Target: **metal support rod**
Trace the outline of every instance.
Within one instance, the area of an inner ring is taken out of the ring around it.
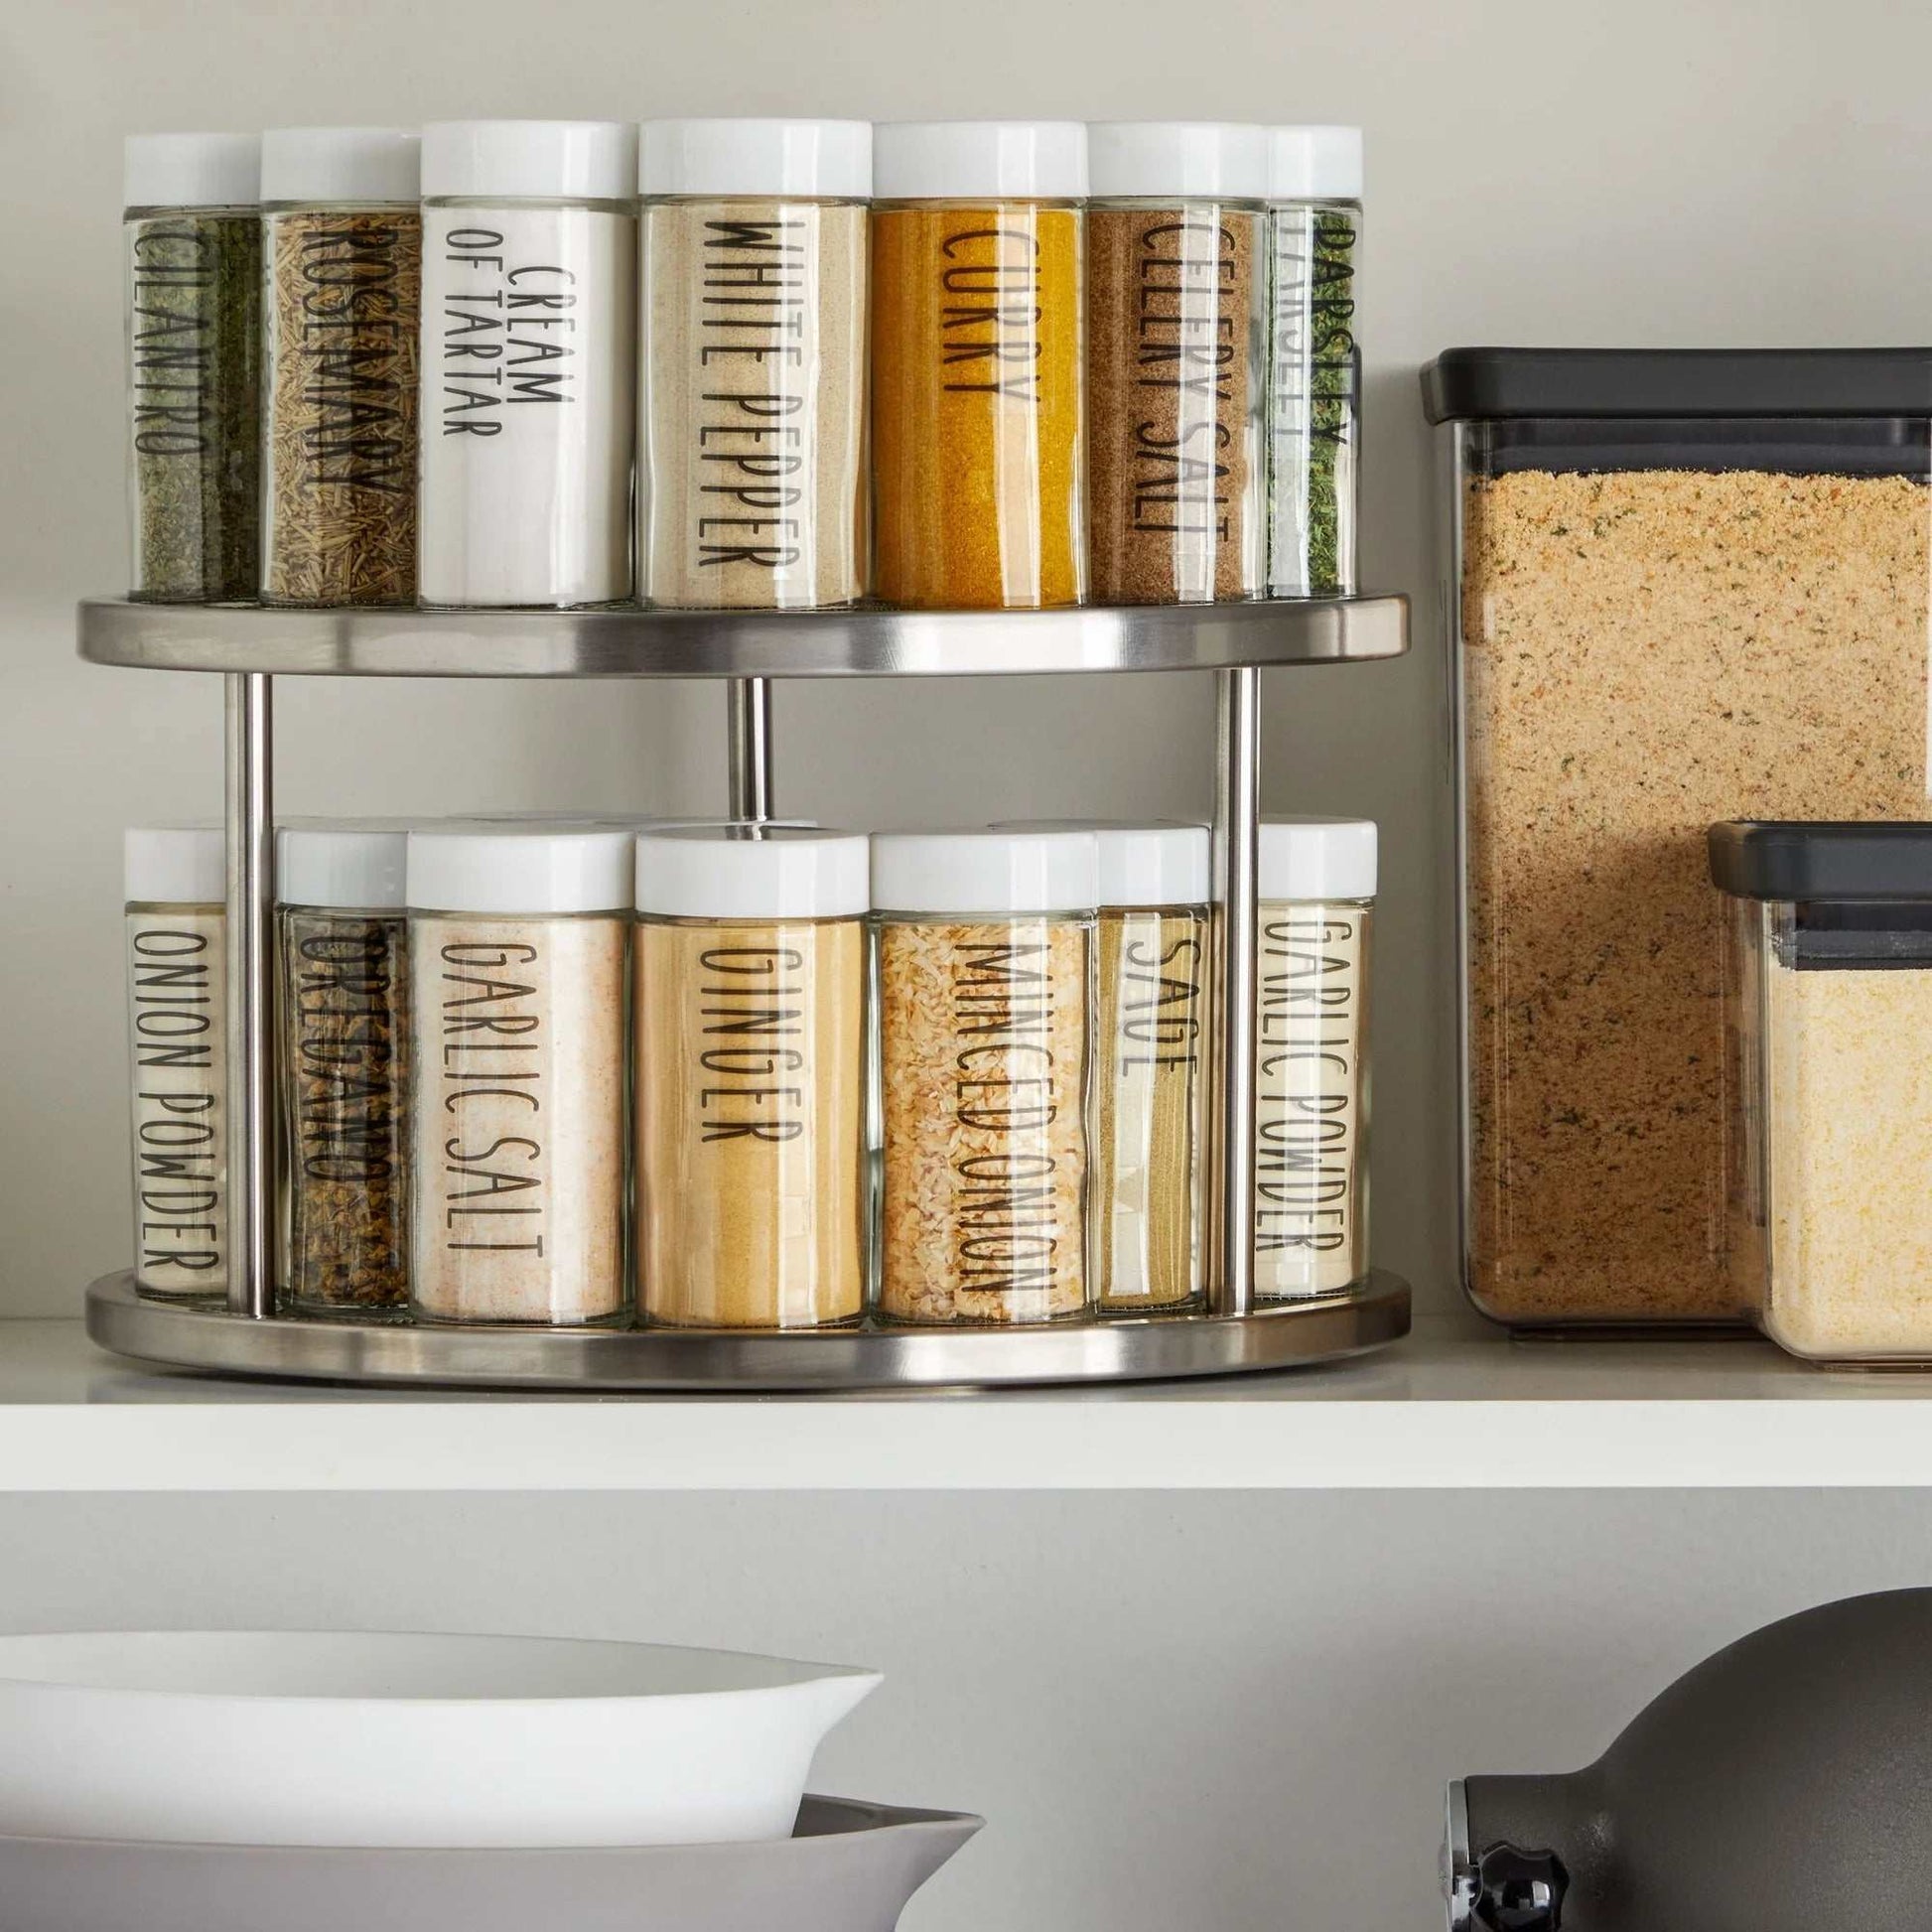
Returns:
[[[273,854],[271,679],[267,674],[248,672],[225,675],[225,811],[228,1306],[233,1312],[261,1318],[274,1311],[272,1219],[275,1190],[271,1073]]]
[[[732,818],[762,822],[774,816],[772,772],[771,719],[771,681],[764,677],[733,678],[728,684],[729,730],[729,807]]]
[[[1211,1309],[1217,1314],[1245,1315],[1252,1311],[1255,1229],[1254,1145],[1257,1002],[1260,669],[1251,667],[1218,672],[1218,750],[1215,812],[1215,855],[1218,892],[1217,983],[1219,1065],[1217,1136],[1219,1265],[1211,1277]]]

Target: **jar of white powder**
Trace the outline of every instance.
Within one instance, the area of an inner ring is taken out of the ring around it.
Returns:
[[[463,121],[432,124],[423,130],[423,301],[419,590],[431,605],[571,607],[616,602],[630,597],[629,496],[634,418],[635,305],[634,129],[610,122]]]
[[[1260,826],[1254,1169],[1255,1229],[1254,1290],[1258,1302],[1295,1301],[1344,1293],[1367,1272],[1368,963],[1377,868],[1377,828],[1371,820],[1285,817]]]
[[[853,604],[867,592],[865,465],[868,202],[872,188],[872,126],[857,121],[672,120],[645,123],[641,144],[643,407],[639,469],[639,572],[643,594],[653,604],[693,608],[813,608]]]
[[[412,830],[406,859],[414,1037],[412,1256],[413,1307],[421,1319],[579,1325],[621,1319],[627,1307],[623,1264],[625,1001],[632,875],[631,836],[625,830],[494,826]]]
[[[224,857],[223,834],[213,827],[159,826],[127,829],[124,843],[134,1218],[135,1285],[143,1294],[217,1298],[225,1294],[227,1240]]]
[[[1727,1167],[1725,1249],[1731,1286],[1768,1335],[1794,1354],[1827,1362],[1932,1361],[1932,823],[1728,822],[1710,828],[1711,878],[1725,896],[1724,983]]]

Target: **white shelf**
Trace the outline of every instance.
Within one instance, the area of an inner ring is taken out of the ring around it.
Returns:
[[[1434,1317],[1390,1352],[1318,1371],[1184,1384],[986,1395],[820,1398],[553,1398],[307,1389],[143,1371],[94,1349],[75,1321],[0,1321],[0,1486],[14,1491],[366,1491],[1361,1488],[1932,1487],[1932,1376],[1815,1371],[1756,1341],[1512,1343],[1471,1324]]]

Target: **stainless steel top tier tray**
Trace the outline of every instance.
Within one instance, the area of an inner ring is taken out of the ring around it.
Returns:
[[[1378,1269],[1353,1297],[1238,1316],[1185,1315],[1155,1319],[1098,1320],[1025,1328],[871,1328],[769,1332],[514,1328],[236,1317],[222,1311],[141,1299],[127,1273],[105,1277],[88,1289],[88,1334],[109,1351],[148,1362],[232,1375],[378,1385],[621,1393],[824,1392],[962,1387],[992,1388],[1211,1376],[1280,1369],[1344,1358],[1397,1340],[1410,1330],[1410,1292],[1405,1282]]]
[[[867,609],[818,613],[708,613],[615,609],[576,611],[289,610],[247,606],[178,606],[98,598],[79,605],[79,655],[94,662],[156,669],[286,674],[503,677],[782,677],[1003,674],[1218,669],[1394,658],[1407,648],[1407,599],[1380,596],[1349,599],[1000,613],[913,613]]]

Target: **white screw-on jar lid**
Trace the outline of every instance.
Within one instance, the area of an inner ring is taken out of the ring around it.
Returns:
[[[1376,895],[1378,831],[1374,821],[1342,818],[1299,817],[1264,820],[1259,829],[1259,899],[1270,901],[1297,901],[1372,899]]]
[[[1269,198],[1278,201],[1358,201],[1362,198],[1364,173],[1363,133],[1360,127],[1332,125],[1278,126],[1269,131],[1272,152]]]
[[[261,138],[253,134],[211,133],[167,133],[127,136],[124,143],[124,204],[126,207],[183,208],[256,207],[260,198]]]
[[[277,836],[277,899],[284,904],[375,910],[399,909],[406,904],[407,828],[393,823],[343,821],[283,826]]]
[[[872,899],[881,910],[924,913],[1005,914],[1091,910],[1099,904],[1096,843],[1090,831],[1029,828],[874,835],[872,842]]]
[[[127,828],[124,834],[124,897],[126,901],[165,904],[218,904],[225,901],[224,832],[217,826],[178,824]]]
[[[420,197],[420,140],[413,128],[311,127],[269,130],[261,137],[261,201],[270,204],[414,204]]]
[[[721,827],[654,828],[635,837],[635,905],[638,912],[660,916],[761,922],[862,916],[870,907],[869,840],[865,835],[818,829]]]
[[[1093,124],[1088,127],[1089,187],[1092,198],[1159,198],[1263,201],[1270,195],[1270,135],[1258,125],[1191,122],[1115,122]]]
[[[421,192],[424,198],[502,198],[577,201],[628,201],[634,193],[636,130],[632,124],[606,121],[461,120],[426,124],[421,135]]]
[[[1096,842],[1098,903],[1100,907],[1151,907],[1206,904],[1211,893],[1211,850],[1209,829],[1202,824],[1173,821],[1070,820],[1000,822],[995,830],[1066,830],[1090,832]]]
[[[407,837],[406,899],[411,909],[461,913],[545,915],[623,910],[632,900],[632,833],[624,829],[571,829],[536,826],[451,826],[411,830]]]
[[[881,123],[874,131],[874,194],[885,200],[1084,200],[1088,192],[1086,128],[1079,122],[953,121]]]
[[[662,119],[645,122],[640,131],[637,191],[647,197],[699,196],[865,200],[873,193],[873,128],[870,122],[843,120],[725,119]]]

